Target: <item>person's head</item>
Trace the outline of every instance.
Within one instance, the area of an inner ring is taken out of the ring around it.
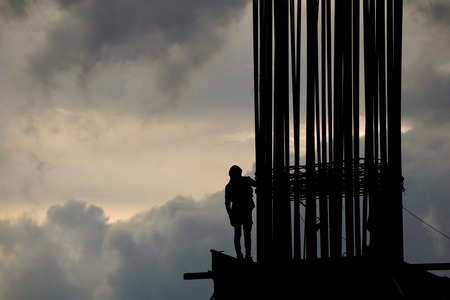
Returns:
[[[242,176],[242,170],[239,166],[235,165],[234,165],[230,168],[229,172],[229,176],[232,178],[237,178]]]

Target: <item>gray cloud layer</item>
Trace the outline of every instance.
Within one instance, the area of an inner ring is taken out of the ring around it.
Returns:
[[[450,229],[448,200],[450,196],[448,185],[448,179],[450,175],[450,165],[447,158],[450,148],[450,56],[448,50],[450,46],[450,37],[448,33],[450,29],[450,3],[444,0],[422,1],[405,1],[405,14],[407,21],[416,23],[418,32],[413,33],[413,37],[421,41],[417,59],[403,68],[403,93],[402,97],[403,121],[412,128],[403,135],[402,143],[403,151],[403,172],[405,177],[406,195],[404,199],[404,206],[417,214],[431,225],[448,234]],[[409,258],[427,257],[426,261],[449,261],[448,253],[449,241],[426,226],[417,224],[417,220],[405,212],[404,217],[405,239],[414,242],[405,246],[405,252]],[[417,50],[408,48],[405,43],[404,53]],[[419,247],[415,245],[427,245],[427,247]]]
[[[440,127],[444,125],[449,125],[450,105],[449,97],[450,93],[450,57],[447,50],[450,46],[450,37],[448,34],[450,27],[450,2],[443,0],[437,0],[433,1],[412,1],[405,4],[407,11],[411,13],[420,25],[421,28],[427,28],[424,33],[426,41],[422,47],[421,52],[418,58],[412,65],[405,67],[404,72],[404,92],[403,97],[404,117],[411,122],[426,124],[433,127]],[[409,48],[404,48],[404,51],[408,52]]]
[[[101,208],[74,200],[49,208],[45,223],[40,225],[25,217],[16,222],[0,221],[0,253],[2,258],[0,266],[0,299],[84,299],[208,299],[212,293],[212,281],[188,282],[181,280],[184,272],[205,271],[210,268],[210,258],[209,249],[230,249],[232,242],[231,232],[224,209],[222,193],[217,193],[201,203],[188,198],[177,197],[163,206],[137,215],[129,220],[111,224],[107,223],[107,218]]]
[[[115,63],[123,64],[148,60],[158,72],[158,83],[161,89],[176,96],[180,88],[185,87],[189,80],[189,76],[211,58],[222,46],[227,37],[227,26],[241,17],[244,8],[248,1],[244,0],[220,1],[188,1],[180,0],[174,1],[154,0],[150,1],[136,0],[125,1],[115,0],[80,1],[56,0],[62,12],[62,18],[53,24],[49,30],[45,45],[31,57],[32,68],[36,78],[50,84],[61,71],[76,71],[82,81],[88,81],[91,73]]]
[[[0,0],[0,15],[4,18],[11,19],[20,18],[26,16],[26,14],[27,0]]]
[[[450,25],[450,21],[448,17],[450,14],[450,4],[445,0],[437,0],[427,1],[413,0],[405,2],[406,7],[410,9],[415,13],[428,22],[433,26],[446,26]]]

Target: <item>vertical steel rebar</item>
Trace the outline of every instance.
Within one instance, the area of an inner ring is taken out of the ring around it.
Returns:
[[[290,17],[291,47],[291,68],[293,112],[294,156],[294,206],[293,241],[294,245],[293,254],[294,259],[300,259],[301,255],[301,245],[300,210],[300,191],[299,193],[300,177],[299,171],[300,167],[300,44],[300,40],[301,34],[300,30],[301,10],[301,0],[297,5],[297,10],[295,10],[295,0],[290,0]]]
[[[346,257],[359,256],[365,253],[396,261],[403,260],[401,142],[401,92],[402,0],[354,0],[350,1],[312,0],[253,0],[253,30],[256,172],[258,183],[257,208],[257,241],[258,261],[276,259],[288,260],[292,258],[299,259],[302,245],[308,259],[318,258],[320,244],[320,258],[341,257],[344,239]],[[306,100],[302,103],[301,74],[301,47],[306,41]],[[305,233],[301,241],[301,203],[305,206]],[[305,147],[306,165],[300,165],[302,155],[300,145],[302,139],[306,140]],[[292,137],[294,167],[290,167],[290,141]],[[306,105],[305,120],[302,124],[300,111],[302,105]],[[306,4],[306,22],[302,23],[302,4]],[[360,131],[360,114],[365,120],[364,131]],[[360,133],[364,136],[364,150],[360,149]],[[306,30],[306,38],[302,40],[301,31]],[[304,123],[306,130],[302,135],[301,128]],[[292,113],[289,105],[292,96]]]
[[[315,165],[315,141],[314,137],[315,121],[316,81],[317,83],[317,25],[318,3],[316,0],[311,0],[306,2],[307,20],[307,78],[306,119],[306,196],[305,221],[306,258],[317,258],[317,252],[316,214],[315,178],[316,174]]]

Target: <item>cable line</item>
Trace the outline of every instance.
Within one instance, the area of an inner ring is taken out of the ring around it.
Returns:
[[[413,213],[404,207],[402,207],[403,209],[404,210],[417,219],[426,225],[440,234],[450,240],[450,236],[447,235],[431,225],[423,220]]]

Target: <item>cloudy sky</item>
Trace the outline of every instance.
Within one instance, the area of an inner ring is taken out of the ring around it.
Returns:
[[[238,164],[247,172],[251,172],[254,164],[252,81],[251,6],[248,0],[213,1],[209,0],[127,0],[0,0],[0,299],[52,299],[209,299],[212,292],[212,282],[183,282],[182,273],[210,270],[210,249],[215,248],[232,254],[232,234],[223,207],[223,188],[228,179],[227,172],[230,165]],[[450,3],[445,0],[404,0],[403,124],[408,129],[403,136],[403,168],[406,189],[404,207],[438,229],[450,235],[450,162],[447,158],[450,148]],[[405,212],[405,259],[409,262],[450,262],[450,241]]]

